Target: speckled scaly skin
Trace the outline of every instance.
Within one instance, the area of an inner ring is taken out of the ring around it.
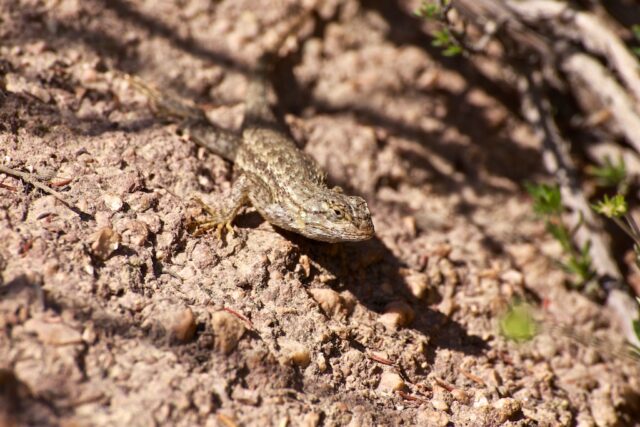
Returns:
[[[323,173],[312,158],[298,149],[294,142],[279,126],[267,102],[268,81],[263,67],[253,76],[246,96],[246,111],[241,136],[220,128],[209,122],[202,111],[185,105],[174,99],[168,98],[136,79],[131,79],[132,83],[146,94],[154,111],[162,115],[180,119],[183,123],[182,127],[194,142],[234,162],[234,180],[231,192],[218,210],[205,207],[211,218],[199,226],[199,232],[215,228],[219,236],[224,228],[233,231],[230,225],[240,208],[248,202],[271,224],[300,234],[314,240],[329,242],[362,241],[374,236],[374,228],[366,201],[362,197],[345,195],[338,188],[329,188],[326,184]]]

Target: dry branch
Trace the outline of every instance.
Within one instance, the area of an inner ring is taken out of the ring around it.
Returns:
[[[581,83],[583,87],[589,88],[591,93],[597,96],[601,103],[609,108],[614,119],[617,123],[621,131],[634,148],[640,153],[640,115],[636,112],[633,100],[618,83],[610,72],[599,62],[584,53],[574,53],[563,59],[561,66],[566,73]]]
[[[487,27],[490,21],[500,30],[498,35],[506,45],[513,45],[532,51],[548,66],[557,66],[575,82],[583,82],[598,98],[601,105],[611,108],[613,118],[621,132],[640,154],[640,114],[638,108],[640,101],[640,64],[613,31],[609,28],[596,16],[587,12],[577,12],[564,3],[547,0],[512,1],[504,2],[497,0],[453,0],[452,4],[465,18],[483,28]],[[593,53],[604,57],[621,78],[623,85],[602,65],[593,57],[570,48],[570,44],[578,42]]]
[[[606,58],[610,67],[615,70],[635,98],[636,106],[640,103],[640,63],[615,33],[614,29],[610,28],[598,17],[591,13],[573,10],[569,5],[563,2],[548,0],[531,0],[527,1],[509,1],[507,6],[528,24],[541,24],[547,21],[545,27],[551,29],[556,36],[570,39],[583,45],[588,51]],[[547,24],[551,20],[551,25]]]

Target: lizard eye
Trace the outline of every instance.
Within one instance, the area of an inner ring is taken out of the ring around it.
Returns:
[[[334,207],[334,208],[331,209],[335,217],[339,219],[343,218],[344,214],[342,210]]]

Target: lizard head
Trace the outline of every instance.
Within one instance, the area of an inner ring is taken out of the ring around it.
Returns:
[[[363,241],[374,236],[374,228],[366,201],[362,197],[345,195],[335,190],[328,190],[321,193],[320,197],[315,197],[307,202],[299,213],[300,229],[296,231],[312,239],[329,242]]]

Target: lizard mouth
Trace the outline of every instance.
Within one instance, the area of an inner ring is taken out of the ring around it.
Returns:
[[[374,226],[370,218],[366,221],[360,225],[359,230],[360,234],[366,239],[367,238],[374,237],[372,236],[376,233],[375,232]]]

